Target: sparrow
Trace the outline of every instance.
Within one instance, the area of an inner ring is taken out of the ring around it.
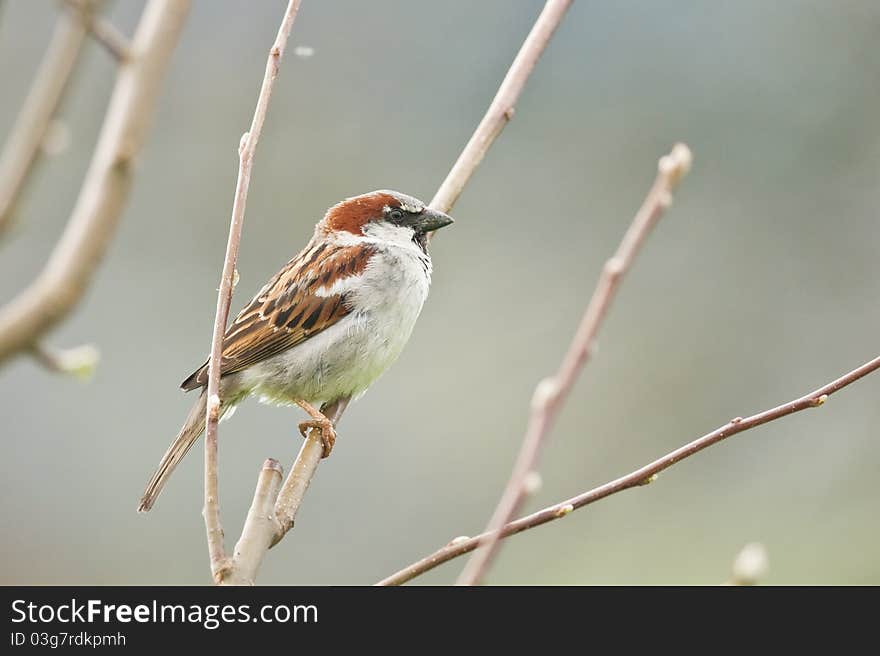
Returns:
[[[427,296],[431,280],[432,262],[427,250],[428,234],[454,222],[450,216],[429,208],[416,198],[394,191],[380,190],[347,199],[331,207],[317,224],[312,238],[306,247],[270,279],[228,327],[221,346],[220,417],[228,417],[243,399],[256,395],[261,401],[279,405],[299,405],[311,418],[298,425],[303,437],[311,427],[320,430],[324,458],[331,453],[336,436],[332,422],[322,413],[329,405],[360,397],[398,357],[409,338]],[[138,506],[139,513],[151,509],[172,471],[204,431],[207,400],[208,365],[207,361],[180,384],[185,391],[201,389],[199,397],[148,484]]]

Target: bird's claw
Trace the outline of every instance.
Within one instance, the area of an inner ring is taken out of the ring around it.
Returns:
[[[312,419],[301,422],[298,426],[300,432],[304,438],[308,438],[308,431],[311,429],[319,430],[323,447],[322,458],[327,458],[331,453],[336,441],[336,433],[330,420],[326,418],[322,420]]]

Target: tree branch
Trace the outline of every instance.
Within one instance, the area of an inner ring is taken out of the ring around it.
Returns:
[[[87,344],[65,349],[52,349],[43,344],[35,344],[30,348],[34,359],[48,370],[54,372],[69,375],[81,380],[89,380],[94,373],[100,358],[100,353],[93,345]]]
[[[275,501],[278,495],[284,471],[278,462],[270,458],[265,461],[259,477],[253,501],[247,516],[240,538],[235,547],[229,571],[222,583],[232,585],[253,585],[263,556],[270,547],[274,535],[280,530],[275,512]]]
[[[64,11],[58,18],[48,47],[23,105],[19,113],[0,157],[0,236],[11,226],[18,199],[37,162],[42,144],[51,121],[58,109],[79,58],[87,31],[85,16],[95,9],[96,0],[86,0],[78,11]]]
[[[623,277],[630,267],[642,244],[671,201],[674,188],[691,166],[691,153],[685,145],[677,144],[668,155],[659,160],[657,177],[613,257],[607,261],[576,333],[555,375],[540,382],[534,391],[527,431],[508,483],[485,532],[490,536],[469,561],[456,583],[460,585],[474,585],[481,582],[499,545],[499,529],[510,521],[521,505],[526,493],[525,480],[537,465],[539,453],[580,372],[590,357],[598,332]]]
[[[280,541],[293,526],[296,513],[313,475],[323,455],[323,445],[319,437],[312,433],[304,441],[294,466],[280,491],[279,486],[283,473],[281,466],[271,458],[265,462],[258,481],[253,502],[231,561],[225,571],[220,584],[227,585],[253,585],[264,556],[269,549]],[[347,404],[346,400],[322,407],[322,413],[336,425]]]
[[[118,31],[113,24],[97,15],[95,11],[90,10],[87,4],[90,0],[63,0],[63,3],[75,11],[79,11],[85,23],[86,28],[93,38],[105,48],[119,62],[123,61],[130,56],[130,46],[125,36]]]
[[[204,514],[213,578],[218,584],[231,574],[235,562],[227,559],[223,543],[223,534],[220,522],[217,479],[217,426],[220,409],[220,363],[222,352],[222,341],[228,317],[233,287],[233,282],[255,149],[259,140],[281,59],[301,0],[290,0],[281,23],[275,42],[269,52],[265,73],[250,129],[242,136],[239,146],[239,169],[228,241],[218,296],[209,363],[207,393],[208,397],[205,445],[205,495]]]
[[[82,298],[113,236],[127,199],[133,177],[133,161],[143,145],[152,113],[158,97],[161,81],[182,28],[190,0],[150,0],[143,12],[133,43],[133,56],[119,66],[116,82],[93,157],[68,224],[42,272],[32,284],[0,310],[0,364],[17,353],[25,351],[64,319]]]
[[[764,424],[801,411],[823,405],[828,397],[880,368],[880,357],[876,357],[850,372],[799,398],[745,418],[737,417],[709,433],[624,476],[576,496],[506,524],[499,533],[499,537],[504,538],[567,516],[571,512],[622,491],[651,483],[659,473],[705,449],[732,436]],[[417,562],[380,581],[377,585],[400,585],[450,560],[472,551],[492,536],[488,532],[475,537],[456,539],[449,544]]]
[[[323,444],[317,431],[310,431],[308,437],[304,442],[288,477],[279,495],[274,509],[279,522],[278,531],[273,537],[271,546],[277,544],[294,525],[295,517],[318,465],[323,456]],[[350,399],[343,399],[321,407],[321,412],[336,426],[348,405]]]

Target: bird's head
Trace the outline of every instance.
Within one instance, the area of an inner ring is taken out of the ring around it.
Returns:
[[[325,232],[348,233],[357,236],[365,236],[403,244],[414,241],[424,248],[426,235],[453,223],[453,219],[444,213],[429,208],[421,201],[411,196],[399,192],[387,190],[379,190],[347,199],[330,208],[318,227]]]

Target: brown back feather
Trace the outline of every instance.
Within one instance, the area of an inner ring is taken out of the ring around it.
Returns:
[[[239,371],[293,347],[336,323],[350,312],[344,294],[318,296],[314,293],[320,288],[330,288],[337,280],[361,274],[375,251],[367,246],[337,246],[313,239],[305,249],[281,269],[237,316],[224,335],[220,376]],[[182,383],[181,387],[187,391],[207,385],[207,361]]]

